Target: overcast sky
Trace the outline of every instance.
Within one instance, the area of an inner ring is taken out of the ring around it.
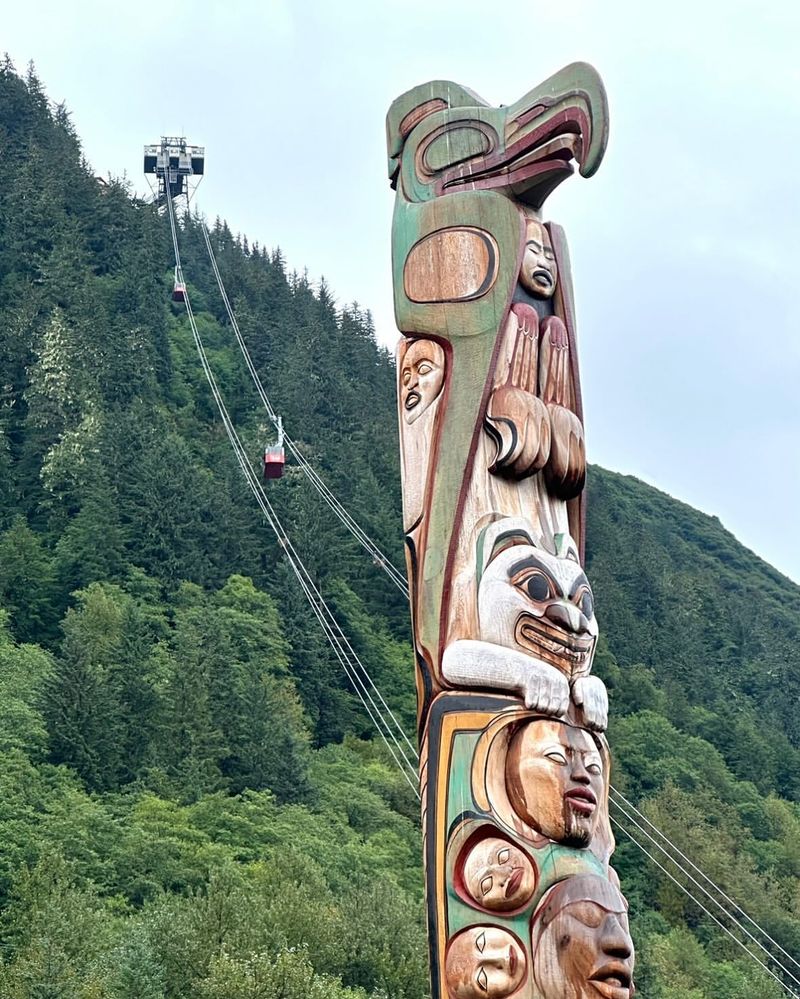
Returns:
[[[547,203],[545,214],[566,227],[573,261],[589,458],[607,467],[638,476],[720,519],[742,542],[800,582],[800,535],[797,513],[800,472],[800,343],[797,318],[800,211],[797,191],[800,142],[800,3],[796,0],[670,0],[554,0],[502,6],[473,0],[405,0],[401,3],[310,0],[178,0],[159,6],[39,0],[4,10],[0,41],[21,71],[31,58],[52,99],[66,101],[95,173],[126,175],[142,191],[141,146],[169,133],[206,146],[207,175],[198,192],[199,207],[269,247],[281,245],[290,267],[308,268],[312,280],[324,275],[341,304],[356,300],[373,311],[381,343],[395,343],[389,258],[392,196],[387,182],[383,119],[393,98],[418,83],[442,77],[466,85],[494,104],[511,102],[566,63],[580,59],[596,65],[609,92],[611,136],[606,158],[594,179],[570,178]]]

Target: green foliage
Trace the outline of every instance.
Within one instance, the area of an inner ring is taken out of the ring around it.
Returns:
[[[47,641],[53,632],[53,612],[56,606],[55,577],[52,559],[39,538],[27,525],[23,516],[17,515],[9,528],[0,538],[0,604],[9,614],[14,635],[22,642]]]
[[[268,952],[261,952],[237,959],[224,952],[213,961],[207,978],[200,983],[198,995],[204,999],[359,999],[364,993],[342,987],[339,981],[328,976],[316,975],[307,957],[302,952],[284,951],[273,958]]]
[[[633,479],[593,468],[589,478],[587,571],[595,593],[598,617],[618,668],[621,708],[653,707],[679,727],[716,745],[740,778],[757,780],[761,790],[800,800],[800,674],[800,589],[745,549],[713,518],[702,514]],[[635,691],[627,689],[629,669],[635,669],[635,690],[651,699],[648,705],[631,703]],[[653,683],[667,696],[654,700]]]
[[[53,665],[51,657],[36,646],[19,646],[14,643],[8,633],[6,625],[7,614],[0,610],[0,753],[18,750],[33,760],[41,759],[47,749],[48,735],[42,710],[45,688],[52,675]]]
[[[118,944],[101,957],[99,978],[103,980],[105,988],[102,994],[111,999],[165,999],[165,973],[143,921],[139,921],[129,928]]]
[[[6,945],[14,956],[14,962],[0,969],[0,995],[23,999],[62,999],[87,995],[81,985],[89,983],[91,964],[108,946],[113,936],[110,914],[93,892],[77,885],[70,867],[59,855],[51,854],[43,857],[33,869],[22,868],[12,891],[10,901],[3,915],[3,921],[7,928]]]
[[[675,930],[652,941],[653,963],[658,970],[660,980],[665,983],[648,994],[654,999],[749,999],[756,995],[761,999],[779,999],[786,994],[776,982],[753,973],[752,966],[741,961],[709,962],[707,953],[700,943],[686,930]]]

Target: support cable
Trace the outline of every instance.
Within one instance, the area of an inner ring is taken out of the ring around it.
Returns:
[[[249,464],[246,453],[233,426],[209,365],[204,350],[189,303],[189,316],[206,376],[210,384],[232,446],[240,466],[257,501],[285,552],[295,573],[338,658],[372,720],[386,742],[390,752],[408,780],[409,772],[416,779],[415,771],[371,694],[358,673],[359,667],[385,706],[384,701],[365,668],[350,645],[284,531],[252,468]],[[387,733],[404,760],[402,764],[387,738]],[[399,722],[392,716],[398,729],[402,732]]]
[[[388,707],[368,673],[339,626],[306,569],[288,537],[283,530],[276,514],[247,458],[247,454],[233,426],[210,367],[189,303],[188,309],[190,320],[203,367],[241,467],[254,494],[282,546],[292,561],[294,569],[298,564],[305,578],[305,587],[312,592],[325,611],[328,619],[328,625],[340,646],[346,645],[346,649],[366,676],[367,680],[376,692],[384,708],[389,714],[406,741],[413,755],[416,756],[416,751],[403,731],[399,722]],[[373,707],[379,711],[373,700]],[[365,691],[370,698],[369,692]]]
[[[292,569],[339,660],[367,712],[414,792],[419,797],[417,772],[365,683],[359,670],[376,693],[384,709],[391,717],[397,730],[405,740],[413,757],[417,756],[416,751],[347,639],[285,532],[262,486],[249,462],[246,452],[233,425],[211,369],[194,316],[187,289],[185,298],[187,313],[200,360],[230,442],[245,478],[264,515],[285,553]],[[178,280],[184,282],[172,199],[167,199]]]
[[[690,867],[723,898],[726,903],[741,914],[747,922],[761,934],[794,965],[800,968],[800,963],[790,954],[736,902],[659,829],[627,798],[611,785],[610,790],[616,797],[612,799],[617,807],[623,808],[616,799],[620,799],[633,812]],[[730,916],[736,921],[743,932],[755,943],[800,987],[800,979],[790,971],[741,923],[735,915]],[[725,907],[697,881],[661,846],[640,826],[644,834],[666,855],[693,881],[702,892],[727,914]]]
[[[398,589],[408,598],[409,593],[407,584],[403,574],[360,526],[337,498],[307,459],[288,433],[284,430],[285,443],[304,473],[316,490],[345,526],[372,558],[374,563],[386,573]],[[210,261],[229,320],[241,352],[262,403],[271,421],[277,427],[277,415],[266,393],[240,329],[221,276],[205,221],[201,219],[200,223]]]
[[[649,852],[645,846],[617,819],[611,815],[611,821],[627,835],[637,847],[707,915],[755,961],[775,979],[793,999],[800,999],[797,993],[790,987],[719,919],[714,913],[710,911],[690,889],[680,881]],[[615,802],[617,808],[642,834],[654,844],[657,850],[693,883],[705,891],[691,875],[654,839],[625,807]],[[766,956],[776,964],[794,982],[798,981],[758,940],[754,938],[728,910],[712,896],[705,892],[711,900],[731,922],[759,946]]]
[[[328,503],[336,512],[376,561],[389,575],[407,598],[408,590],[405,581],[400,573],[377,546],[360,527],[319,477],[283,428],[284,441]],[[270,418],[277,427],[279,423],[279,419],[267,396],[241,333],[218,267],[205,222],[201,220],[201,226],[208,254],[229,319],[247,366],[263,404]],[[415,758],[417,754],[416,750],[382,696],[377,692],[384,708],[390,716]]]

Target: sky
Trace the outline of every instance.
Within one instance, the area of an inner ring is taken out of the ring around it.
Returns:
[[[84,0],[39,0],[4,10],[0,44],[21,71],[32,58],[51,99],[66,102],[95,174],[125,176],[142,192],[142,146],[174,133],[206,147],[206,176],[197,193],[198,208],[267,247],[280,246],[290,268],[307,268],[312,281],[324,277],[341,305],[355,301],[372,311],[381,343],[396,342],[390,270],[391,193],[386,172],[384,116],[393,98],[421,82],[445,78],[472,88],[492,104],[511,103],[563,65],[579,59],[591,62],[603,76],[609,96],[611,132],[607,154],[595,178],[569,178],[547,202],[544,215],[565,226],[571,249],[589,460],[637,477],[718,518],[747,546],[800,583],[800,400],[800,338],[795,314],[800,258],[800,200],[795,189],[800,138],[800,5],[794,0],[676,0],[658,4],[635,0],[537,0],[505,7],[468,0],[403,0],[403,4],[363,0],[174,0],[162,8]]]

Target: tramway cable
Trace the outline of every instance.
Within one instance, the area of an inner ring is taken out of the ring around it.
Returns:
[[[675,884],[741,948],[765,971],[769,974],[792,999],[800,999],[799,995],[789,986],[767,965],[755,954],[715,915],[700,901],[695,897],[689,889],[655,858],[641,842],[615,817],[611,816],[611,822],[633,842],[641,852]]]
[[[347,529],[370,555],[377,566],[382,569],[407,599],[409,594],[408,587],[402,573],[360,526],[323,480],[284,428],[283,437],[285,444],[310,482]],[[212,269],[236,340],[263,406],[273,424],[277,427],[279,418],[268,397],[242,334],[224,285],[205,221],[200,219],[200,224]]]
[[[345,513],[348,519],[370,546],[367,550],[380,556],[384,569],[391,569],[399,578],[399,572],[374,543],[358,525],[330,491],[291,440],[283,427],[281,418],[277,414],[271,405],[255,368],[244,340],[242,336],[220,274],[213,251],[206,225],[201,220],[201,226],[214,273],[233,329],[259,394],[270,417],[279,429],[281,438],[297,457],[299,461],[306,466],[310,472],[325,489],[333,501],[332,505],[334,509],[339,508]],[[416,760],[418,755],[417,751],[378,689],[373,682],[373,686],[384,708],[389,715]],[[259,491],[263,496],[264,503],[270,504],[265,493],[258,482]],[[401,578],[404,594],[408,597],[408,590],[404,582]],[[347,641],[340,629],[342,639]],[[363,671],[367,672],[365,667],[361,664]]]
[[[412,757],[417,758],[417,752],[343,632],[283,528],[278,517],[254,471],[231,420],[211,368],[197,327],[187,290],[184,302],[201,364],[235,455],[247,482],[262,512],[277,538],[328,640],[368,714],[415,794],[419,797],[417,772],[383,713],[384,709],[409,748]],[[181,262],[173,200],[167,199],[169,216],[176,266],[176,279],[185,284]],[[375,692],[383,708],[379,707],[359,673],[359,669]]]
[[[677,860],[629,813],[628,808],[658,835],[667,845],[726,901],[734,910],[738,910],[744,918],[793,964],[800,967],[797,960],[790,954],[765,930],[753,919],[682,851],[631,802],[614,787],[610,785],[611,799],[615,805],[630,821],[634,822],[643,834],[709,899],[771,960],[799,987],[800,979],[792,972],[756,937],[743,924],[736,915],[727,909],[725,905],[716,898]]]
[[[187,311],[203,369],[210,386],[234,452],[251,490],[286,554],[292,568],[342,666],[396,762],[415,791],[416,772],[357,671],[360,668],[410,747],[412,754],[416,755],[405,734],[344,634],[318,590],[283,529],[249,462],[230,418],[207,359],[187,294]],[[405,764],[401,762],[387,738],[387,734],[395,744]],[[173,234],[174,245],[177,245],[177,232]],[[364,698],[364,694],[372,705],[372,710]],[[178,268],[180,263],[178,250]]]

